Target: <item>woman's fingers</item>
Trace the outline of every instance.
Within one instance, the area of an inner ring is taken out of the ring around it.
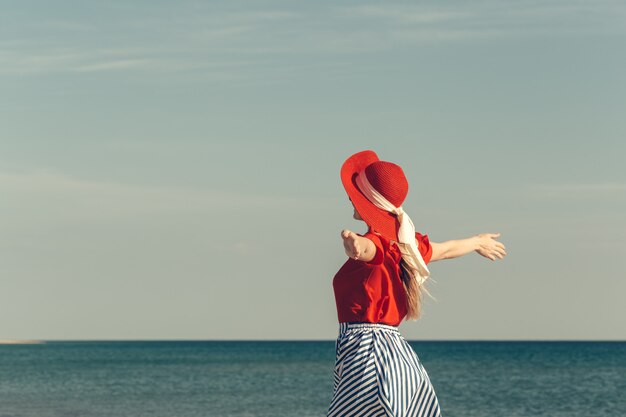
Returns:
[[[341,234],[344,242],[344,248],[347,256],[354,259],[358,259],[361,254],[361,251],[358,243],[357,236],[354,232],[344,229]]]
[[[494,245],[495,246],[486,247],[484,250],[485,256],[492,260],[495,260],[496,258],[503,259],[506,255],[506,251],[503,249],[499,247]]]
[[[503,259],[507,254],[504,245],[491,239],[491,238],[487,236],[489,234],[485,234],[482,236],[486,238],[483,242],[480,249],[476,251],[481,255],[490,260],[494,261],[498,259]]]
[[[482,247],[479,252],[483,256],[493,261],[497,259],[503,259],[507,255],[505,245],[495,239],[500,237],[501,233],[484,233],[479,235],[482,239]]]
[[[486,251],[488,259],[495,260],[497,259],[495,258],[502,259],[507,255],[505,250],[501,248],[497,247],[493,247],[492,249]]]

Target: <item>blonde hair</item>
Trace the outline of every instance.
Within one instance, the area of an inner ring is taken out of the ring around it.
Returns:
[[[422,298],[422,292],[423,292],[432,297],[424,286],[418,284],[417,280],[408,266],[406,262],[402,259],[400,262],[401,277],[406,294],[407,312],[406,318],[409,320],[417,320],[421,316]]]

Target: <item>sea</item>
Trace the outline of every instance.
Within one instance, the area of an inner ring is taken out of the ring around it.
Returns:
[[[334,341],[58,341],[39,344],[0,345],[0,417],[291,417],[324,416],[332,395],[332,372],[334,361]],[[470,417],[528,417],[532,416],[567,417],[626,417],[626,342],[504,342],[416,341],[410,342],[427,371],[439,398],[443,416]]]

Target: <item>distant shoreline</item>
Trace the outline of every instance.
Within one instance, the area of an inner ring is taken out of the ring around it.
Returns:
[[[9,339],[1,340],[0,338],[0,345],[5,345],[26,344],[41,344],[45,343],[45,342],[38,340],[25,340]]]

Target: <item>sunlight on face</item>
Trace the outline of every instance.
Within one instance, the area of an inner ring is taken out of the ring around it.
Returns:
[[[350,199],[350,201],[352,205],[354,210],[353,217],[353,218],[357,220],[363,220],[362,218],[354,206],[354,205]]]

